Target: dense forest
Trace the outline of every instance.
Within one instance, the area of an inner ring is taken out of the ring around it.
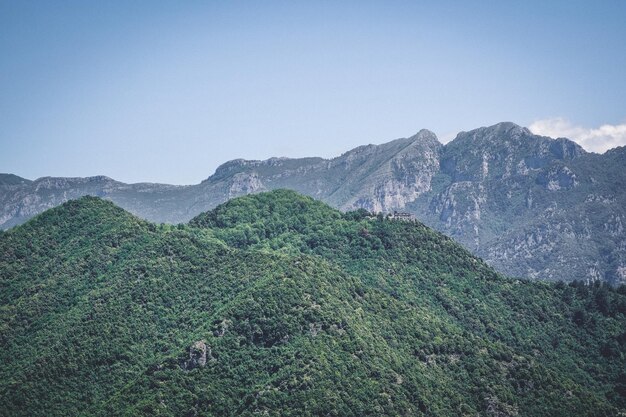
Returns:
[[[613,416],[626,414],[626,288],[576,282],[570,284],[538,282],[504,277],[450,239],[417,222],[399,221],[361,211],[343,213],[293,191],[279,190],[234,199],[193,219],[188,225],[160,225],[141,220],[108,202],[92,196],[70,201],[0,235],[0,416],[194,416],[198,415],[343,416],[419,415],[430,416]]]

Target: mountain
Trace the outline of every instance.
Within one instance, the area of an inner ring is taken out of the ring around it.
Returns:
[[[418,222],[391,220],[362,210],[344,213],[293,191],[279,190],[234,199],[179,226],[151,224],[98,197],[85,197],[62,204],[0,235],[0,416],[112,416],[273,415],[562,416],[612,416],[626,413],[626,287],[614,288],[601,283],[568,285],[505,278],[452,240]]]
[[[553,140],[531,134],[528,130],[510,123],[503,124],[459,134],[441,153],[441,170],[433,180],[433,189],[409,204],[409,209],[426,223],[456,239],[496,268],[510,275],[555,280],[604,280],[617,284],[626,282],[626,234],[622,223],[626,215],[626,160],[626,148],[618,148],[601,155],[586,153],[580,146],[566,139]]]
[[[324,200],[341,209],[372,205],[380,210],[390,210],[398,205],[391,200],[410,200],[426,189],[437,166],[437,152],[441,146],[432,132],[424,130],[410,139],[400,139],[381,145],[362,146],[331,160],[319,158],[303,158],[299,159],[273,158],[266,161],[234,160],[221,165],[211,177],[199,184],[191,186],[177,186],[147,183],[125,184],[103,176],[84,178],[61,178],[45,177],[33,181],[23,180],[19,182],[6,184],[0,180],[0,226],[6,229],[20,223],[45,210],[56,206],[68,200],[85,195],[91,195],[109,199],[132,213],[155,222],[177,223],[186,222],[196,215],[231,198],[250,193],[280,188],[289,188]],[[374,179],[384,179],[402,169],[410,169],[412,177],[403,185],[392,184],[397,195],[393,197],[384,197],[387,201],[376,205],[370,194],[381,191],[376,188]],[[3,179],[8,174],[0,174]]]
[[[89,194],[109,199],[132,213],[155,222],[177,223],[186,222],[201,212],[237,196],[281,188],[289,188],[321,200],[343,211],[363,208],[375,212],[405,211],[412,213],[426,224],[452,237],[500,271],[509,275],[548,280],[600,280],[616,285],[626,282],[626,232],[623,224],[626,218],[626,147],[617,148],[600,155],[586,152],[571,140],[542,137],[512,123],[502,123],[459,134],[453,141],[443,146],[432,132],[424,130],[409,138],[399,139],[380,145],[361,146],[332,159],[312,158],[274,158],[264,161],[234,160],[221,165],[212,176],[199,184],[190,186],[172,186],[157,184],[123,184],[105,177],[79,178],[44,178],[33,181],[0,181],[0,226],[6,229],[66,200]]]

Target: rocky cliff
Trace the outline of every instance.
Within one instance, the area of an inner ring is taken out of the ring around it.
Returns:
[[[235,160],[221,165],[212,176],[197,185],[177,186],[158,184],[125,184],[106,177],[76,178],[42,178],[32,182],[13,175],[0,175],[0,227],[6,229],[64,201],[88,194],[106,198],[137,215],[156,222],[177,223],[187,221],[199,213],[237,196],[280,188],[292,189],[322,200],[342,210],[362,208],[375,212],[408,211],[422,221],[454,238],[501,271],[510,275],[550,280],[602,280],[617,284],[626,282],[625,184],[626,148],[617,148],[601,155],[586,152],[574,142],[564,138],[554,139],[534,135],[527,129],[511,123],[500,124],[459,133],[449,144],[442,145],[431,131],[423,130],[413,136],[378,145],[361,146],[332,159],[312,158],[273,158],[263,161]]]

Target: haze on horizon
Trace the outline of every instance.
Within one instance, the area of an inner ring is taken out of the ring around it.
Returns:
[[[332,157],[357,146],[409,136],[423,128],[431,129],[445,142],[459,131],[511,120],[543,135],[571,137],[588,150],[599,152],[626,143],[626,25],[626,1],[610,0],[597,4],[588,1],[466,2],[315,2],[266,2],[263,6],[250,2],[86,2],[82,1],[20,2],[0,1],[0,170],[25,177],[106,175],[124,182],[197,183],[211,174],[219,164],[234,158],[263,159],[275,156],[313,156]]]

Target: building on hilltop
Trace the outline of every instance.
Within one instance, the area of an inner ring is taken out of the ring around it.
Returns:
[[[393,213],[388,215],[389,218],[393,220],[411,221],[415,221],[416,217],[412,214],[407,212],[402,212],[394,211]]]

